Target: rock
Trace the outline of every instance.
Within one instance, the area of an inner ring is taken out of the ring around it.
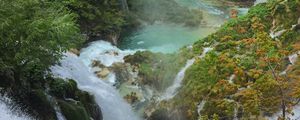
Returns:
[[[61,100],[58,100],[58,103],[64,116],[67,118],[65,119],[72,120],[90,120],[90,118],[87,112],[82,104],[77,104],[73,102],[69,102]]]
[[[91,65],[93,66],[91,67],[96,67],[103,68],[106,66],[104,65],[100,62],[101,61],[93,60]]]
[[[23,101],[28,107],[30,111],[31,115],[36,115],[39,120],[52,120],[57,119],[56,116],[55,111],[52,105],[45,92],[43,91],[45,90],[37,89],[39,90],[35,90],[29,91],[31,92],[27,94],[23,94],[24,97],[25,95],[27,99],[23,99]]]
[[[72,48],[68,51],[75,54],[78,56],[80,55],[80,51],[79,50],[75,48]]]
[[[235,9],[231,9],[230,12],[230,18],[237,18],[238,14],[238,11]]]
[[[113,55],[116,56],[120,55],[119,54],[117,51],[113,51]]]
[[[103,68],[102,70],[96,73],[97,75],[97,77],[102,78],[104,78],[108,76],[110,72],[108,68]]]
[[[132,104],[138,101],[138,98],[136,93],[135,92],[131,92],[129,96],[129,94],[124,97],[125,100],[130,104]]]
[[[130,80],[132,78],[129,68],[130,66],[125,65],[127,64],[119,63],[114,63],[112,67],[111,68],[116,74],[116,81],[120,84],[124,83],[126,81]]]

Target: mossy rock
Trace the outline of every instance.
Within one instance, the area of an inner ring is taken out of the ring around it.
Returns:
[[[58,103],[61,109],[62,113],[65,117],[68,120],[90,120],[90,118],[88,114],[83,105],[79,102],[77,103],[69,101],[71,102],[69,102],[61,100],[58,100]]]
[[[57,79],[59,78],[52,80],[50,83],[50,93],[55,96],[59,98],[63,98],[65,97],[70,98],[74,98],[75,96],[76,91],[78,91],[77,84],[74,80],[70,80],[66,81],[62,79]]]
[[[159,108],[161,109],[158,109],[152,113],[149,119],[150,120],[169,120],[170,119],[168,115],[169,115],[168,112],[168,110],[163,108]]]
[[[54,120],[58,119],[56,117],[55,109],[54,111],[53,107],[47,97],[44,91],[39,89],[40,90],[34,90],[30,92],[27,96],[28,98],[24,99],[28,102],[26,102],[27,106],[33,111],[29,111],[33,114],[37,114],[38,119],[43,120]]]
[[[102,114],[101,109],[95,101],[94,96],[91,95],[87,92],[83,91],[79,91],[76,93],[79,98],[80,102],[82,103],[88,114],[90,116],[95,120],[102,120],[103,118]]]

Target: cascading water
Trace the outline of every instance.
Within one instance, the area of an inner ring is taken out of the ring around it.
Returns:
[[[133,53],[128,51],[121,51],[117,48],[106,42],[102,41],[98,41],[91,44],[88,48],[84,49],[81,56],[79,57],[74,54],[70,53],[66,53],[64,58],[60,62],[61,66],[57,65],[52,67],[51,70],[54,75],[66,79],[73,79],[77,82],[79,89],[86,91],[94,95],[97,103],[101,108],[104,120],[140,120],[134,113],[131,109],[130,105],[125,102],[120,96],[118,92],[112,85],[97,77],[96,77],[91,68],[87,67],[93,62],[91,61],[96,59],[101,61],[103,65],[109,66],[116,62],[122,62],[124,56]],[[114,52],[112,51],[118,52],[118,55],[113,55],[109,52]],[[111,77],[107,79],[115,79],[115,77]],[[111,81],[116,81],[114,80],[108,80]]]
[[[201,117],[201,109],[202,111],[206,102],[205,100],[202,100],[198,106],[197,107],[197,112],[200,119]]]
[[[30,117],[26,114],[22,112],[22,111],[15,108],[14,109],[13,111],[12,108],[10,106],[14,104],[9,98],[1,96],[0,99],[0,120],[34,120],[34,119]]]
[[[186,64],[179,72],[175,78],[175,79],[172,85],[166,89],[165,93],[160,97],[160,100],[168,100],[172,98],[176,95],[177,91],[177,90],[181,85],[182,80],[184,79],[185,71],[194,63],[195,59],[190,59],[192,60],[188,60]],[[205,57],[206,53],[210,51],[211,50],[213,49],[211,48],[204,48],[203,53],[198,57],[201,58]]]
[[[166,89],[165,93],[162,95],[160,99],[163,100],[167,100],[173,98],[176,94],[177,90],[181,85],[181,83],[184,77],[185,73],[186,70],[194,63],[195,59],[190,59],[192,60],[188,60],[184,68],[183,67],[177,75],[172,85]]]
[[[264,3],[268,1],[266,0],[256,0],[254,4],[256,5],[260,3]]]

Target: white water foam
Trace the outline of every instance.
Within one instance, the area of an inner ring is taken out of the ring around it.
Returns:
[[[177,90],[181,85],[181,83],[184,78],[185,72],[187,69],[188,68],[194,63],[195,59],[190,59],[192,60],[188,60],[185,66],[186,67],[183,67],[177,75],[172,85],[166,89],[165,93],[161,96],[160,100],[167,100],[172,98],[176,95],[177,91]]]
[[[51,67],[51,70],[54,75],[65,79],[70,78],[68,79],[73,79],[77,82],[79,89],[87,91],[96,97],[94,98],[101,108],[104,120],[139,120],[139,119],[132,110],[129,104],[126,103],[120,96],[117,90],[110,84],[105,82],[97,77],[93,72],[89,66],[92,62],[92,60],[100,60],[103,65],[109,66],[116,62],[123,62],[123,57],[134,52],[130,51],[122,51],[108,43],[103,41],[99,41],[92,43],[89,47],[85,48],[79,57],[74,54],[70,53],[66,53],[64,58],[60,62],[60,66],[58,65]],[[115,79],[115,77],[111,77],[107,79]],[[108,80],[111,81],[116,81],[114,80]]]
[[[13,111],[12,108],[10,106],[14,104],[10,99],[4,96],[5,97],[1,96],[0,97],[0,120],[34,120],[33,118],[29,117],[30,116],[26,114],[16,108],[15,107]]]

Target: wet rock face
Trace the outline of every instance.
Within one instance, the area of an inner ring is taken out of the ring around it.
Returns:
[[[50,94],[56,97],[56,101],[58,101],[58,104],[61,110],[63,115],[69,120],[90,120],[90,118],[93,118],[93,120],[101,120],[103,119],[101,109],[97,104],[94,99],[94,97],[87,92],[79,90],[75,81],[71,80],[65,81],[61,79],[54,79],[50,84]]]
[[[176,109],[169,110],[165,108],[160,108],[156,110],[151,114],[151,115],[148,120],[189,120],[186,118],[186,114],[183,111]]]
[[[37,114],[38,118],[42,120],[52,120],[56,119],[56,114],[54,109],[43,90],[35,90],[29,93],[28,92],[27,101],[27,105],[30,109],[31,112]]]
[[[109,74],[110,72],[108,68],[104,68],[101,70],[96,72],[97,77],[102,78],[106,78]]]
[[[61,108],[63,115],[71,120],[75,120],[77,119],[72,119],[69,117],[76,116],[81,116],[79,120],[90,120],[91,117],[94,120],[102,120],[102,113],[100,108],[95,101],[93,96],[86,92],[79,90],[75,81],[71,80],[66,81],[62,79],[56,79],[51,77],[47,77],[43,79],[39,79],[40,82],[35,82],[35,80],[30,79],[30,80],[23,78],[17,78],[12,69],[11,71],[5,71],[7,72],[0,71],[0,77],[6,79],[8,83],[4,83],[1,80],[0,84],[4,89],[0,90],[8,95],[7,96],[11,97],[13,101],[19,105],[22,110],[26,111],[29,115],[33,116],[37,119],[42,120],[57,120],[56,112],[55,108],[57,107]],[[61,103],[56,105],[56,102]],[[7,84],[3,86],[2,84]]]
[[[127,81],[133,80],[134,79],[131,73],[132,73],[131,68],[133,66],[127,65],[129,64],[119,63],[114,63],[110,69],[116,74],[116,79],[117,83],[118,83],[116,87],[119,87],[119,84],[121,84]]]
[[[75,48],[71,48],[69,51],[72,53],[76,54],[78,57],[80,55],[80,51],[79,50]]]
[[[138,98],[136,93],[135,92],[131,92],[131,94],[126,95],[124,98],[128,103],[133,104],[138,101]]]

